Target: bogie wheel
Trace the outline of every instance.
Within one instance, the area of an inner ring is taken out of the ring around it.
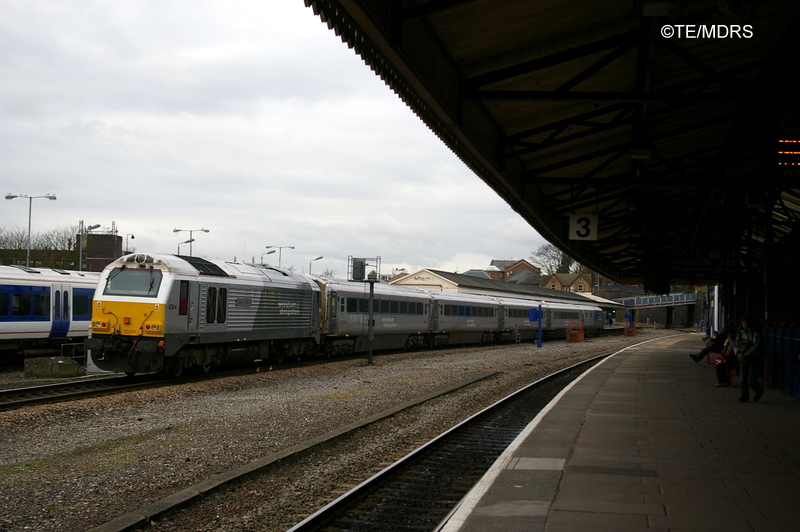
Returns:
[[[177,378],[181,376],[184,368],[182,360],[176,358],[173,362],[171,369],[171,377]]]

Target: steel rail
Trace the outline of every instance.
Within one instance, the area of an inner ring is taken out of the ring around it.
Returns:
[[[576,364],[545,377],[513,393],[458,424],[399,460],[291,528],[289,532],[356,530],[383,530],[402,529],[433,530],[444,520],[513,440],[567,383],[578,376],[609,353]],[[546,386],[552,388],[542,397],[538,398],[539,408],[529,409],[528,405],[509,414],[508,410]],[[509,418],[516,418],[513,427],[509,426]],[[502,415],[502,420],[492,419]],[[446,463],[442,468],[437,462]]]

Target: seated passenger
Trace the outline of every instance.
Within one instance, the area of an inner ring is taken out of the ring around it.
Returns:
[[[707,347],[700,351],[697,355],[689,354],[690,358],[697,362],[708,355],[708,353],[721,353],[728,339],[728,335],[724,327],[719,330],[716,336],[707,342]]]
[[[718,381],[716,385],[717,387],[729,386],[730,370],[738,370],[738,361],[731,345],[733,339],[728,339],[725,344],[721,353],[721,356],[715,360],[716,367],[715,368]]]

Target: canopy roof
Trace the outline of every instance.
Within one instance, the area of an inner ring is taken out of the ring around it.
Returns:
[[[800,201],[800,158],[778,140],[800,140],[798,2],[785,1],[696,2],[503,0],[305,0],[316,12],[478,176],[482,178],[544,237],[578,261],[619,282],[644,285],[649,291],[665,293],[671,284],[717,282],[742,269],[757,270],[770,252],[796,260]]]

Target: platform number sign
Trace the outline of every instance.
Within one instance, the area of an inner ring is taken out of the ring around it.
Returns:
[[[569,234],[569,240],[576,240],[597,241],[597,215],[592,213],[579,213],[571,215],[570,219]]]

